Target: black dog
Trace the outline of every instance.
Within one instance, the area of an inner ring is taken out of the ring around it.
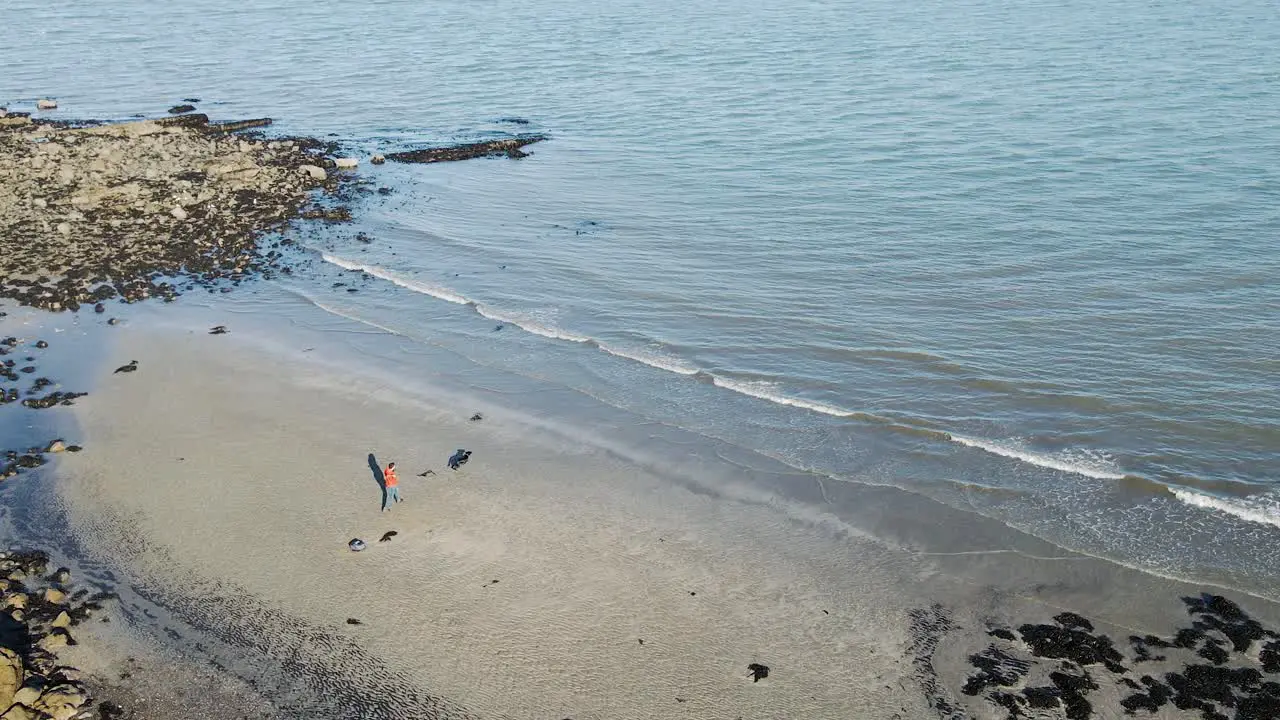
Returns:
[[[468,450],[462,449],[458,449],[448,460],[448,465],[452,470],[457,470],[468,461],[472,453]]]

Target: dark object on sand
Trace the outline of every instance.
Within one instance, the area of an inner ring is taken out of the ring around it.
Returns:
[[[347,618],[345,622],[349,625],[360,625],[363,623],[359,620],[354,618]]]
[[[120,367],[115,370],[113,374],[118,373],[128,373],[136,371],[138,367],[138,361],[132,360],[129,364]]]
[[[494,327],[493,331],[496,332],[503,330],[505,326],[501,324],[499,324]]]
[[[183,102],[188,103],[197,103],[202,102],[200,98],[189,97],[187,98],[183,98]]]
[[[483,420],[483,416],[479,413],[475,413],[474,415],[470,417],[470,421],[479,421]]]
[[[110,318],[107,322],[108,326],[113,326],[118,325],[120,321],[118,319],[114,318]]]
[[[194,105],[188,104],[183,104],[181,105],[174,106],[168,109],[168,113],[175,115],[192,112],[196,109]]]
[[[212,335],[217,335],[226,334],[228,331],[225,326],[220,325],[214,327],[210,329],[209,334]]]
[[[49,345],[45,340],[40,340],[35,343],[36,348],[44,349],[49,347]]]
[[[71,445],[66,447],[66,451],[74,453],[79,452],[83,449],[81,446],[75,445]]]
[[[530,135],[520,137],[486,141],[439,148],[430,148],[412,151],[387,154],[386,159],[406,163],[428,163],[465,160],[480,157],[505,156],[516,159],[528,156],[520,149],[524,146],[547,139],[541,135]]]
[[[380,543],[385,542],[389,542],[392,538],[398,534],[398,532],[393,530],[394,531],[388,531],[382,535],[379,541]]]
[[[213,124],[208,125],[209,132],[227,133],[241,130],[269,126],[274,121],[270,118],[259,118],[233,122]]]
[[[768,677],[770,672],[770,667],[756,663],[748,664],[748,669],[752,676],[753,682],[757,682],[760,680]]]
[[[423,472],[418,474],[418,477],[425,477],[429,475],[435,475],[434,470],[430,469],[428,469]]]
[[[94,313],[101,314],[105,312],[105,305],[102,303],[96,303],[94,306]]]
[[[448,460],[448,466],[454,470],[458,470],[460,466],[467,463],[472,453],[468,450],[462,449],[458,449]]]
[[[356,552],[363,551],[366,547],[366,543],[362,540],[358,538],[354,538],[349,541],[348,545],[351,550]]]

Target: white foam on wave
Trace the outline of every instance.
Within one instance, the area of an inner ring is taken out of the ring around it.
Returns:
[[[395,272],[377,266],[360,263],[324,253],[320,256],[327,262],[349,270],[361,271],[415,292],[429,295],[448,302],[464,305],[475,305],[471,300],[447,288],[428,284],[405,277]]]
[[[1176,498],[1186,504],[1204,509],[1226,513],[1246,521],[1280,527],[1280,500],[1272,496],[1257,496],[1250,498],[1231,499],[1204,494],[1188,490],[1174,488],[1172,492]]]
[[[949,434],[950,439],[956,443],[1043,467],[1086,476],[1098,479],[1115,480],[1123,479],[1125,475],[1117,468],[1112,460],[1095,452],[1079,451],[1051,454],[1030,449],[1017,439],[995,441]]]
[[[621,348],[601,343],[597,343],[604,352],[676,374],[690,376],[695,375],[700,371],[697,367],[683,360],[656,351]]]
[[[533,334],[553,339],[579,343],[590,342],[592,338],[568,332],[542,318],[537,318],[526,315],[519,315],[473,303],[476,310],[481,316],[503,323],[513,325]]]
[[[856,416],[854,412],[809,400],[787,396],[776,391],[777,383],[766,381],[744,381],[732,380],[712,375],[711,378],[714,385],[739,393],[778,404],[802,408],[828,415],[847,418]]]

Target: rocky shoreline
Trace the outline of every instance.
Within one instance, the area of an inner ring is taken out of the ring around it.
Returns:
[[[336,157],[336,145],[308,138],[279,138],[233,134],[269,124],[265,119],[216,124],[199,114],[123,123],[52,122],[0,109],[0,226],[0,299],[53,312],[89,309],[102,314],[111,300],[130,303],[150,298],[169,300],[196,287],[226,291],[252,276],[288,273],[277,241],[266,249],[264,241],[296,219],[346,220],[351,212],[341,204],[345,189],[355,183],[355,160]],[[92,699],[93,681],[57,661],[57,651],[76,642],[71,630],[110,597],[110,593],[71,588],[69,571],[62,567],[48,575],[48,555],[35,549],[0,553],[0,720],[134,717],[135,713],[115,702]],[[70,405],[85,393],[63,389],[57,380],[37,375],[41,354],[51,346],[45,339],[11,336],[0,338],[0,408],[13,404],[32,411]],[[58,438],[28,448],[0,450],[0,481],[46,464],[56,453],[81,451],[80,447]],[[128,695],[127,688],[116,688],[107,695]]]
[[[371,192],[355,172],[361,161],[339,155],[337,144],[308,137],[267,137],[259,131],[273,122],[266,118],[212,122],[188,98],[165,117],[117,123],[50,121],[38,115],[57,106],[52,100],[36,103],[36,114],[0,109],[0,227],[0,319],[4,319],[3,300],[52,312],[91,310],[105,315],[111,302],[132,303],[156,297],[167,302],[188,291],[226,292],[250,278],[293,273],[284,253],[293,242],[282,235],[296,221],[346,222],[353,217],[347,203],[360,191]],[[96,691],[117,699],[133,697],[128,686],[105,677],[101,683],[57,662],[57,650],[76,642],[70,631],[112,595],[72,588],[66,567],[48,574],[49,556],[38,550],[14,550],[0,557],[0,720],[134,717],[141,710],[91,698]],[[39,363],[50,342],[20,333],[0,338],[0,409],[11,413],[68,406],[83,394],[39,373]],[[521,146],[542,139],[539,135],[390,154],[400,162],[439,162],[489,156],[524,157]],[[32,447],[0,449],[0,482],[44,465],[59,453],[81,451],[75,443],[55,437]],[[371,165],[385,163],[383,155],[372,155]],[[118,324],[108,313],[106,325]]]
[[[276,139],[237,136],[199,114],[117,124],[74,124],[43,121],[7,112],[0,119],[0,224],[8,230],[0,239],[0,296],[46,310],[74,310],[89,304],[102,313],[105,301],[117,298],[130,302],[150,297],[169,299],[199,284],[241,280],[251,274],[279,268],[279,251],[260,251],[259,238],[304,215],[335,219],[323,210],[322,196],[334,196],[354,175],[326,170],[355,163],[336,157],[334,145],[306,138]],[[258,121],[230,125],[260,126]]]
[[[39,717],[66,720],[73,717],[89,717],[85,711],[93,710],[96,717],[106,720],[121,717],[122,707],[110,702],[101,702],[94,706],[80,672],[58,663],[57,650],[76,643],[71,629],[90,618],[112,594],[73,587],[70,570],[63,568],[48,572],[49,557],[41,551],[0,553],[0,601],[5,611],[0,617],[0,707],[2,720],[32,720]]]

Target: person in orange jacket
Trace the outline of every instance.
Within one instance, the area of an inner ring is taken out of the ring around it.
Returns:
[[[385,492],[383,511],[389,510],[392,501],[398,502],[402,501],[398,491],[398,480],[395,469],[395,463],[393,462],[388,464],[386,468],[383,472]]]

